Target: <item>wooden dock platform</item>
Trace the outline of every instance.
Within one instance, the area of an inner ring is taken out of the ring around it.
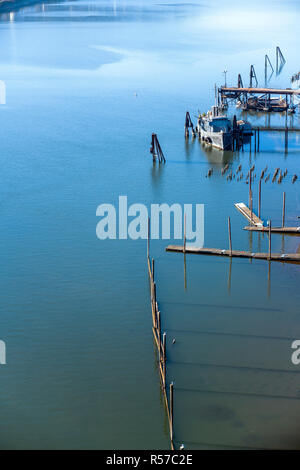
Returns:
[[[226,93],[239,93],[260,94],[268,94],[273,95],[271,94],[282,95],[299,95],[300,93],[300,89],[279,89],[269,88],[247,87],[229,87],[221,86],[219,91]]]
[[[249,222],[255,226],[263,226],[263,222],[260,218],[255,215],[253,211],[252,210],[252,214],[251,211],[244,203],[235,203],[235,206]]]
[[[300,262],[300,253],[289,253],[285,254],[277,253],[271,253],[271,255],[268,253],[255,253],[253,252],[223,249],[209,248],[202,248],[192,247],[186,246],[184,251],[184,246],[172,245],[166,246],[166,251],[170,252],[174,252],[190,254],[209,255],[217,255],[222,256],[244,258],[259,259],[271,261],[292,262]]]
[[[271,232],[279,233],[283,234],[285,233],[292,234],[296,234],[300,235],[300,227],[289,227],[283,226],[285,227],[271,227]],[[269,227],[251,226],[247,226],[243,228],[245,229],[243,230],[262,232],[269,232]]]

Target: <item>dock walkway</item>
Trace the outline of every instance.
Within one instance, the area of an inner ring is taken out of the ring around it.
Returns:
[[[213,248],[202,248],[192,247],[186,246],[184,249],[184,246],[172,245],[166,246],[166,251],[170,252],[174,252],[190,254],[209,255],[217,255],[222,256],[244,258],[259,259],[271,261],[292,262],[300,262],[300,253],[289,253],[285,254],[277,253],[257,253],[245,251],[219,249]]]
[[[251,211],[244,203],[235,203],[235,206],[249,222],[255,226],[263,226],[263,221],[252,212]]]

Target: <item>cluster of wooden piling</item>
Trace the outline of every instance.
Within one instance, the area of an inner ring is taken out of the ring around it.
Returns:
[[[164,155],[157,137],[157,134],[153,133],[152,133],[150,149],[150,153],[152,154],[153,158],[153,162],[156,162],[156,159],[158,159],[158,162],[161,163],[165,163],[166,161]]]
[[[273,174],[269,171],[267,166],[262,170],[260,175],[257,175],[255,171],[255,165],[251,166],[244,178],[244,173],[242,170],[242,165],[240,164],[236,170],[230,167],[228,163],[225,166],[221,168],[221,176],[226,176],[226,180],[229,181],[235,180],[236,182],[243,181],[247,184],[251,185],[258,176],[261,185],[262,180],[266,183],[270,180],[272,183],[276,183],[281,184],[288,174],[287,168],[283,169],[279,168],[279,167],[274,170]],[[211,177],[214,172],[214,168],[209,168],[206,177]],[[295,173],[290,180],[293,184],[297,181],[298,177]],[[250,173],[251,175],[251,182],[250,179]]]
[[[299,80],[300,78],[300,72],[298,72],[291,77],[291,81],[292,83]]]
[[[194,128],[190,115],[190,114],[187,110],[186,114],[185,123],[185,137],[188,138],[189,136],[189,128],[191,128],[192,136],[195,137],[196,137],[196,133],[194,129]]]
[[[154,339],[158,354],[158,366],[162,391],[166,408],[169,426],[171,449],[174,450],[173,429],[173,418],[174,414],[173,410],[174,398],[174,390],[173,381],[169,385],[169,397],[167,393],[166,372],[166,363],[167,359],[166,346],[166,332],[162,334],[161,323],[161,315],[158,304],[157,299],[155,276],[155,262],[153,258],[151,259],[149,254],[150,246],[150,219],[148,219],[148,229],[147,252],[147,262],[150,285],[152,320],[152,328]]]

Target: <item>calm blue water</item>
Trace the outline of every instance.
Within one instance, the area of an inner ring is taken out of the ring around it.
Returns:
[[[223,84],[223,69],[227,69],[227,83],[235,84],[239,72],[247,85],[250,63],[255,66],[260,83],[264,85],[264,56],[266,52],[275,66],[275,47],[279,45],[287,61],[280,77],[273,76],[270,85],[288,87],[290,76],[299,70],[297,33],[300,17],[299,2],[254,1],[248,6],[231,0],[192,2],[140,0],[87,0],[43,3],[3,14],[0,18],[0,79],[6,82],[8,104],[0,106],[1,178],[1,296],[0,337],[7,345],[7,366],[0,366],[0,448],[30,448],[168,449],[170,444],[163,400],[161,395],[151,328],[145,241],[100,241],[96,237],[96,207],[104,202],[116,204],[120,195],[128,195],[128,203],[205,203],[205,246],[228,248],[227,217],[231,216],[233,248],[267,251],[268,237],[242,231],[246,223],[233,204],[248,201],[248,185],[221,177],[222,163],[229,162],[234,171],[242,163],[244,175],[255,162],[257,176],[267,164],[272,176],[276,166],[289,171],[281,186],[270,181],[262,184],[262,217],[280,225],[283,190],[287,195],[287,225],[297,225],[300,212],[299,182],[291,183],[293,173],[300,175],[299,136],[290,135],[289,152],[285,155],[283,134],[262,135],[260,154],[210,152],[197,141],[184,141],[183,130],[186,109],[193,116],[208,109],[214,101],[214,83]],[[167,333],[168,383],[174,379],[174,422],[176,443],[184,443],[186,448],[299,448],[300,368],[291,363],[291,341],[300,338],[299,287],[300,266],[267,262],[208,257],[187,256],[185,277],[183,256],[165,252],[166,240],[151,242],[151,255],[155,258],[158,292],[163,328]],[[149,149],[151,132],[157,132],[167,160],[166,165],[153,167]],[[300,238],[274,235],[271,243],[274,251],[296,252]],[[271,123],[285,125],[285,116],[271,116]],[[264,116],[248,118],[255,124],[268,124]],[[257,179],[254,185],[254,204],[257,208]],[[211,166],[215,172],[210,179],[204,177]],[[298,114],[294,116],[292,125],[300,125]]]

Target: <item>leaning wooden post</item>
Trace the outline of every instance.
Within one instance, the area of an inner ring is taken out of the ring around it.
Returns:
[[[184,213],[184,236],[183,251],[185,254],[186,250],[186,213]]]
[[[163,366],[163,386],[165,389],[166,383],[166,333],[163,333]]]
[[[282,227],[284,227],[285,223],[285,204],[286,194],[287,193],[283,192],[283,202],[282,217]]]
[[[269,260],[271,260],[271,219],[269,222]]]
[[[259,180],[259,189],[258,204],[258,216],[260,219],[261,215],[261,177]]]
[[[154,262],[155,264],[153,257],[152,259],[152,279],[154,282],[154,264],[155,266]]]
[[[157,327],[159,343],[159,357],[161,361],[161,323],[160,312],[158,309],[157,314]]]
[[[228,217],[228,228],[229,238],[229,242],[230,256],[232,256],[232,246],[231,231],[231,224],[230,217]]]
[[[173,402],[173,381],[170,385],[170,401],[169,405],[170,409],[169,408],[170,430],[170,437],[172,442],[173,440]]]

